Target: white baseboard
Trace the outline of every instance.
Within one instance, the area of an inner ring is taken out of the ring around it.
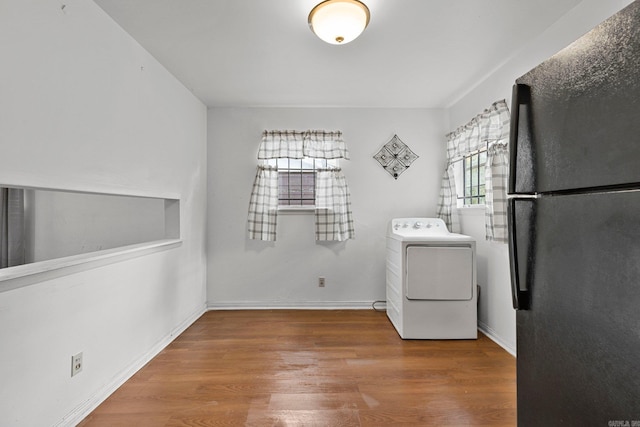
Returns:
[[[493,341],[508,352],[515,357],[517,357],[516,350],[515,346],[506,342],[502,339],[500,337],[495,331],[483,322],[478,322],[478,329],[487,336]]]
[[[206,307],[203,305],[169,333],[138,359],[132,362],[128,367],[114,377],[115,378],[100,389],[95,393],[86,401],[74,409],[54,426],[58,427],[76,426],[79,423],[112,394],[116,390],[137,372],[146,364],[156,356],[178,336],[191,325],[206,311]]]
[[[349,309],[372,309],[373,301],[350,301],[346,302],[340,301],[329,301],[307,302],[300,301],[292,302],[266,301],[245,301],[241,302],[217,302],[208,304],[207,309],[211,311],[216,310],[259,310],[282,309],[324,310]]]

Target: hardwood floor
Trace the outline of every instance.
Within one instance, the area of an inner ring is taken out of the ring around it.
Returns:
[[[475,340],[430,341],[426,340],[401,340],[384,313],[371,310],[277,310],[273,311],[212,311],[205,314],[86,418],[79,426],[368,426],[516,426],[515,358],[482,334]]]

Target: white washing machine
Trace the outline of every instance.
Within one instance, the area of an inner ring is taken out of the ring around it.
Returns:
[[[386,275],[387,315],[402,339],[477,339],[477,301],[475,241],[472,237],[449,232],[444,222],[438,218],[399,218],[390,220],[387,237],[387,264]]]

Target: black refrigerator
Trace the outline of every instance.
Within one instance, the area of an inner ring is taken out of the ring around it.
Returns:
[[[512,97],[508,215],[512,290],[517,332],[517,417],[519,426],[640,426],[640,0],[637,0],[572,44],[516,80]]]

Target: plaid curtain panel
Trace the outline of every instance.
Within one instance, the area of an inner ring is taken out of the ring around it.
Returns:
[[[341,169],[318,169],[316,176],[316,187],[315,214],[316,236],[316,241],[343,241],[355,237],[350,199],[350,195],[346,181]]]
[[[251,194],[248,215],[248,234],[250,239],[272,241],[276,241],[276,232],[278,205],[278,173],[277,168],[273,167],[260,165],[258,167]]]
[[[507,139],[492,144],[488,147],[487,162],[485,169],[486,178],[485,195],[486,210],[485,216],[486,240],[507,243],[507,202],[506,195],[508,171],[508,162],[509,156]]]
[[[508,142],[510,126],[510,114],[505,100],[494,103],[483,119],[483,132],[482,136],[488,145],[485,172],[486,176],[485,183],[485,203],[486,207],[485,218],[486,240],[504,243],[508,242],[507,215],[507,187],[509,156]]]
[[[442,180],[441,187],[437,209],[437,216],[443,220],[451,232],[458,233],[460,232],[460,228],[457,205],[457,195],[454,172],[454,168],[453,164],[449,164],[443,175]]]

